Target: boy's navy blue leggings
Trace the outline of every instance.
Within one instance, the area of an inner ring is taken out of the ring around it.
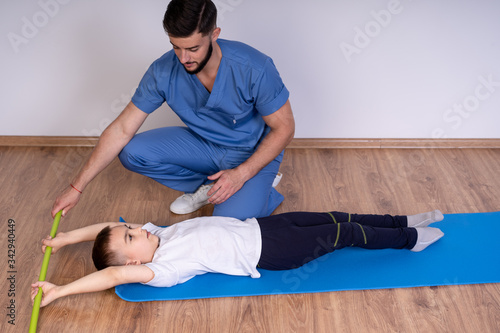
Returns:
[[[335,250],[351,246],[372,249],[394,248],[399,249],[410,249],[415,246],[417,239],[417,232],[415,228],[407,228],[407,216],[375,215],[362,215],[337,212],[318,213],[308,212],[291,212],[257,219],[261,230],[262,240],[262,252],[258,267],[269,270],[285,270],[299,267],[310,261]]]

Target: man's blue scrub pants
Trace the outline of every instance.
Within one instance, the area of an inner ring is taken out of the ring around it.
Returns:
[[[253,154],[253,150],[232,149],[214,144],[204,139],[186,127],[164,127],[137,134],[123,149],[119,155],[119,159],[127,169],[149,177],[166,186],[182,192],[191,193],[195,192],[199,186],[212,182],[206,178],[221,170],[232,169],[244,162]],[[265,167],[255,176],[246,182],[240,190],[223,203],[215,205],[213,215],[233,217],[243,220],[252,217],[262,217],[270,215],[285,198],[273,188],[272,184],[279,169],[282,158],[281,154]]]

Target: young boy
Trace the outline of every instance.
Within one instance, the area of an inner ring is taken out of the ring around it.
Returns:
[[[438,229],[427,226],[444,218],[439,209],[431,212],[408,216],[372,215],[363,215],[335,212],[320,213],[304,212],[293,212],[261,218],[253,218],[243,221],[225,217],[202,217],[184,221],[166,228],[158,227],[150,223],[145,225],[111,222],[93,225],[65,233],[60,232],[53,240],[48,237],[42,241],[42,250],[51,245],[54,253],[64,246],[85,241],[95,240],[92,256],[98,271],[63,286],[57,286],[48,282],[37,282],[32,285],[32,300],[37,295],[38,287],[42,287],[43,295],[41,306],[45,306],[58,298],[73,294],[105,290],[124,283],[141,283],[158,287],[169,287],[186,281],[197,275],[213,272],[257,278],[261,276],[257,269],[283,270],[296,268],[327,253],[350,246],[372,249],[394,248],[399,249],[408,249],[415,252],[421,251],[445,235]]]

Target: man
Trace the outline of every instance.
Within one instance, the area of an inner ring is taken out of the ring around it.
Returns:
[[[52,210],[53,215],[62,208],[63,216],[76,205],[87,184],[117,156],[126,168],[152,178],[164,185],[186,193],[171,204],[171,211],[180,214],[191,213],[207,203],[215,204],[214,215],[241,218],[269,216],[284,199],[273,187],[282,158],[283,150],[293,137],[295,126],[288,93],[270,57],[242,43],[218,39],[221,29],[216,26],[216,7],[211,0],[174,0],[169,3],[163,23],[173,48],[153,63],[144,76],[132,100],[112,124],[103,132],[93,153],[68,188],[57,198]],[[188,127],[166,127],[135,134],[148,116],[165,101]]]

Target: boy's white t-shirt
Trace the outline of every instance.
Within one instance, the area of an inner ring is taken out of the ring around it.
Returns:
[[[152,262],[144,264],[154,272],[154,278],[145,284],[158,287],[168,287],[185,282],[195,276],[210,272],[259,278],[260,274],[256,268],[261,254],[262,242],[260,228],[256,219],[252,218],[244,221],[233,218],[213,216],[195,218],[181,222],[165,228],[159,227],[149,223],[142,227],[160,238],[160,244],[154,255]]]

